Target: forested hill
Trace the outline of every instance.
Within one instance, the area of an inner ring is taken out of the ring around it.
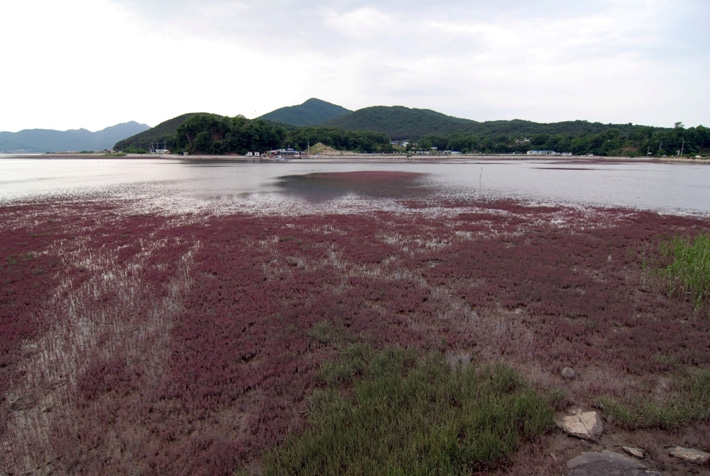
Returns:
[[[519,138],[542,134],[558,134],[576,136],[587,134],[597,134],[614,127],[624,134],[629,134],[634,128],[641,127],[628,124],[620,125],[593,123],[586,121],[571,121],[547,124],[521,120],[506,120],[479,122],[472,120],[453,117],[435,111],[424,109],[413,109],[401,106],[375,106],[358,110],[352,113],[328,120],[319,125],[355,131],[367,131],[383,133],[395,140],[409,139],[414,140],[430,135],[440,135],[444,136],[455,134],[474,135],[484,137],[491,137],[503,135]]]
[[[266,120],[296,126],[313,126],[318,125],[330,119],[345,115],[353,112],[345,108],[316,98],[310,98],[301,105],[285,107],[276,110],[259,117],[258,119]]]
[[[642,131],[645,136],[665,129],[628,124],[606,124],[583,121],[571,121],[545,124],[516,119],[480,122],[446,115],[432,110],[411,108],[400,106],[376,106],[360,109],[354,112],[319,99],[312,98],[300,105],[278,109],[256,119],[283,124],[287,129],[304,126],[383,134],[393,140],[416,140],[429,136],[443,136],[460,135],[487,138],[501,142],[504,137],[512,140],[544,135],[575,137],[598,134],[613,129],[625,136]],[[114,149],[127,151],[149,150],[152,144],[159,144],[171,148],[178,127],[188,119],[200,113],[188,113],[168,120],[151,129],[116,143]]]
[[[154,127],[124,139],[116,143],[113,147],[115,150],[130,151],[146,151],[151,149],[151,145],[154,148],[169,148],[174,139],[178,127],[190,118],[200,114],[207,114],[205,113],[186,113],[163,122]]]
[[[374,106],[357,110],[353,113],[330,119],[319,125],[323,126],[340,128],[345,130],[377,132],[386,134],[394,140],[403,139],[414,139],[431,134],[441,134],[445,135],[464,130],[477,122],[471,120],[455,118],[435,111],[424,109],[413,109],[401,106]]]
[[[0,152],[42,153],[47,152],[82,151],[98,151],[112,148],[117,141],[136,134],[149,128],[147,125],[132,121],[125,123],[119,124],[94,132],[82,129],[62,131],[43,129],[28,129],[17,132],[0,132]]]
[[[710,129],[702,126],[686,128],[678,121],[673,129],[629,124],[604,124],[578,120],[554,123],[537,123],[518,119],[480,122],[446,115],[432,110],[407,108],[402,106],[374,106],[343,114],[313,125],[297,127],[294,123],[309,124],[316,120],[316,111],[343,112],[347,109],[312,98],[301,105],[278,110],[253,120],[238,115],[232,118],[204,113],[185,114],[164,122],[152,129],[117,143],[114,148],[127,152],[145,152],[153,148],[167,148],[176,153],[237,154],[287,147],[303,150],[319,142],[339,150],[366,152],[418,152],[451,150],[466,153],[525,153],[531,150],[546,150],[560,153],[633,156],[692,155],[707,155],[710,150]]]

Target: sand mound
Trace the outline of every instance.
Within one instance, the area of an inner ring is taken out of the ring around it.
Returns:
[[[342,151],[338,150],[319,142],[309,148],[310,155],[318,155],[320,154],[325,155],[329,155],[342,154]]]

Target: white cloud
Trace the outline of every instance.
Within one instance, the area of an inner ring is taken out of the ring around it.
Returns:
[[[28,0],[0,4],[0,16],[8,20],[0,32],[6,69],[3,75],[3,111],[0,115],[0,131],[32,127],[96,129],[133,119],[154,125],[184,112],[199,111],[254,117],[283,106],[297,104],[313,96],[353,109],[378,104],[431,108],[448,114],[480,120],[519,118],[540,121],[575,119],[667,125],[681,119],[687,125],[710,124],[710,89],[706,80],[710,67],[710,33],[704,24],[710,13],[710,3],[700,0],[602,0],[591,2],[498,0],[425,2],[419,1],[306,0],[297,3],[285,0],[151,0]]]
[[[370,7],[366,7],[344,13],[340,13],[332,10],[327,13],[324,24],[338,35],[353,38],[369,40],[373,38],[390,37],[397,34],[397,23],[386,13]]]

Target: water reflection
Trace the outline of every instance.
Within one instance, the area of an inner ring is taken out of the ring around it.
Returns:
[[[413,172],[391,171],[354,171],[350,172],[329,172],[282,176],[275,185],[286,194],[317,203],[341,198],[351,194],[364,198],[388,198],[392,199],[411,198],[420,198],[432,192],[425,184],[423,180],[426,174]]]
[[[296,202],[307,202],[320,207],[340,206],[340,201],[365,200],[374,208],[409,199],[424,198],[430,203],[451,199],[499,198],[645,209],[673,213],[710,214],[710,166],[697,164],[669,164],[657,162],[508,160],[461,160],[444,162],[296,161],[281,163],[258,163],[239,160],[92,159],[2,158],[0,162],[0,204],[68,197],[136,199],[159,204],[182,203],[185,208],[226,210],[237,207],[256,209],[278,206],[287,209]]]

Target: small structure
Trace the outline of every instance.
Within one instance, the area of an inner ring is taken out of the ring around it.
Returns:
[[[169,154],[170,152],[166,147],[165,141],[162,141],[162,145],[161,142],[151,142],[150,145],[150,149],[151,153],[163,155],[164,154]]]
[[[296,158],[301,158],[302,154],[298,151],[292,148],[285,149],[277,149],[268,151],[262,154],[262,155],[266,157],[271,158],[278,160],[285,161]]]

